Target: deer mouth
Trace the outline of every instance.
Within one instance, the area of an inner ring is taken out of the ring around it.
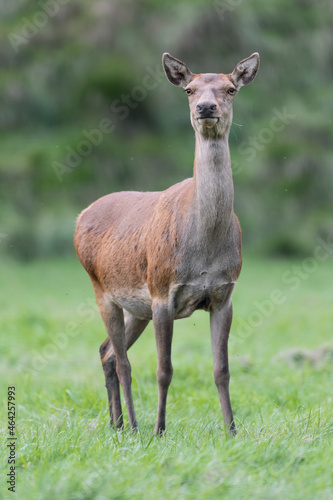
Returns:
[[[212,127],[218,123],[219,119],[218,117],[198,117],[197,119],[200,124],[205,126],[208,127]]]

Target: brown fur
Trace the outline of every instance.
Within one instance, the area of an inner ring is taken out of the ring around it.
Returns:
[[[214,364],[214,374],[226,426],[233,434],[235,430],[229,395],[229,379],[227,345],[232,315],[231,296],[242,265],[241,233],[238,220],[233,211],[233,187],[228,142],[228,136],[232,118],[232,100],[231,89],[238,91],[241,86],[252,81],[258,68],[259,60],[257,53],[239,63],[231,74],[193,74],[182,62],[165,53],[163,63],[168,78],[173,84],[184,87],[189,94],[191,121],[196,134],[196,146],[193,178],[185,180],[162,192],[121,192],[104,196],[88,207],[78,218],[74,241],[78,257],[91,278],[100,312],[109,336],[101,346],[100,353],[108,392],[111,422],[122,427],[122,415],[119,387],[119,381],[123,388],[131,427],[137,428],[131,391],[131,369],[126,353],[152,318],[154,323],[158,361],[159,408],[155,429],[156,435],[165,429],[165,412],[167,393],[172,376],[171,345],[174,319],[190,316],[197,308],[211,313],[211,336]]]

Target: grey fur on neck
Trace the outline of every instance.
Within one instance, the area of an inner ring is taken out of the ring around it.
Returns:
[[[228,133],[221,138],[215,139],[204,138],[198,133],[196,133],[196,143],[194,167],[194,181],[195,185],[194,208],[195,217],[197,218],[198,229],[202,230],[207,233],[214,231],[218,231],[224,233],[228,230],[232,218],[234,193],[228,139]]]

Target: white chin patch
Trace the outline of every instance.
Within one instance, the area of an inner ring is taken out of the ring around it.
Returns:
[[[204,126],[209,128],[215,126],[219,120],[219,118],[198,118],[199,125],[200,124]]]

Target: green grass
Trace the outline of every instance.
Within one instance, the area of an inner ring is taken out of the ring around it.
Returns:
[[[133,436],[127,428],[122,434],[110,429],[103,375],[100,365],[98,349],[106,335],[95,305],[90,281],[76,259],[36,262],[24,266],[13,262],[4,262],[0,265],[1,335],[1,412],[4,464],[0,498],[13,498],[5,483],[9,467],[7,463],[7,386],[16,386],[17,435],[16,498],[32,500],[85,499],[145,499],[275,499],[325,500],[333,497],[332,394],[332,258],[317,264],[312,272],[306,262],[276,261],[246,258],[241,276],[234,295],[234,317],[231,340],[231,398],[239,432],[235,439],[227,439],[223,426],[217,392],[214,384],[209,333],[209,316],[203,312],[196,313],[189,319],[176,322],[173,349],[174,377],[170,388],[167,409],[167,434],[161,439],[152,438],[157,406],[156,359],[153,331],[151,324],[131,350],[134,401],[139,425],[139,433]],[[297,264],[303,272],[298,284],[288,281]],[[280,289],[280,305],[267,302],[274,289]]]

